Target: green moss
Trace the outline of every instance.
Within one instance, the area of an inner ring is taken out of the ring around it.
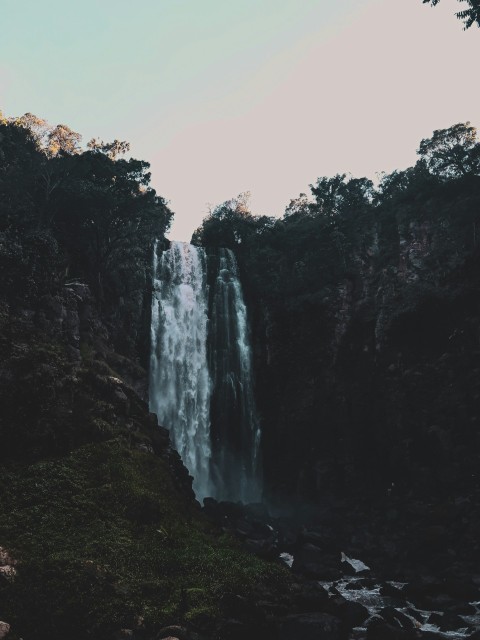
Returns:
[[[0,544],[8,548],[20,561],[17,579],[1,588],[4,615],[24,638],[83,638],[87,632],[105,638],[117,629],[133,625],[138,616],[143,617],[147,626],[218,616],[220,596],[227,591],[249,595],[259,582],[268,583],[272,589],[286,585],[286,573],[279,567],[244,554],[229,537],[215,532],[194,504],[188,504],[175,488],[166,464],[158,457],[129,449],[122,438],[85,446],[64,458],[11,469],[0,473]]]

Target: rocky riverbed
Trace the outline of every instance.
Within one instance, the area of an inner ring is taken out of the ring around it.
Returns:
[[[386,529],[380,526],[379,514],[366,513],[366,522],[360,527],[358,515],[347,510],[347,503],[315,509],[311,506],[287,512],[271,511],[264,505],[243,505],[206,499],[204,508],[209,517],[243,541],[244,548],[254,554],[283,563],[289,567],[294,578],[290,599],[274,605],[268,613],[273,624],[270,633],[280,640],[391,640],[480,638],[480,574],[473,556],[470,563],[456,548],[443,550],[435,545],[423,545],[424,556],[416,562],[407,533],[413,527],[420,535],[421,525],[419,519],[411,519],[408,526],[399,527],[395,536],[392,532],[389,549],[385,544]],[[450,556],[450,562],[445,561],[444,550]],[[264,603],[258,603],[257,608],[267,608]],[[358,530],[355,536],[351,534],[356,525]],[[343,516],[343,526],[338,520]]]

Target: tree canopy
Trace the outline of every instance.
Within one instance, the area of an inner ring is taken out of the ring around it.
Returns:
[[[480,173],[480,144],[477,140],[477,130],[468,122],[457,124],[447,129],[434,131],[432,138],[422,140],[417,152],[425,161],[426,165],[431,172],[444,178],[474,175]]]
[[[37,116],[28,113],[18,118],[0,118],[0,261],[15,260],[15,250],[23,255],[16,255],[18,281],[11,283],[19,295],[25,294],[25,287],[35,279],[31,269],[45,262],[43,268],[50,272],[49,282],[76,279],[87,282],[100,299],[129,295],[139,286],[135,276],[144,271],[150,259],[149,253],[153,240],[162,236],[168,228],[173,215],[166,201],[150,187],[149,163],[140,160],[120,158],[129,150],[129,143],[117,140],[110,143],[92,140],[85,151],[81,146],[81,135],[62,124],[53,127]]]
[[[380,175],[376,185],[369,179],[340,174],[331,177],[323,176],[310,186],[310,195],[303,193],[290,201],[282,219],[253,214],[245,198],[240,196],[213,208],[193,237],[193,241],[207,247],[225,246],[234,249],[256,294],[278,300],[288,294],[299,300],[354,276],[359,265],[370,266],[375,272],[398,267],[401,242],[408,238],[418,226],[430,229],[435,239],[431,260],[448,268],[477,247],[477,227],[480,223],[479,203],[480,175],[480,145],[475,128],[468,122],[433,132],[432,136],[421,140],[418,151],[419,159],[413,167]]]

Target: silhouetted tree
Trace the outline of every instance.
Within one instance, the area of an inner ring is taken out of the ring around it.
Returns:
[[[145,273],[150,261],[150,248],[154,239],[163,237],[173,215],[166,202],[150,186],[149,163],[133,159],[117,159],[118,155],[129,150],[128,143],[116,140],[111,143],[94,141],[89,151],[82,151],[80,144],[81,136],[65,125],[50,127],[43,119],[28,113],[19,118],[0,118],[0,271],[4,267],[10,274],[10,288],[21,296],[34,292],[39,280],[52,285],[57,275],[80,278],[90,284],[94,292],[103,300],[107,287],[111,303],[120,296],[127,297],[138,287],[145,287]],[[51,272],[51,277],[37,276]]]
[[[477,140],[477,132],[475,127],[471,126],[470,122],[456,124],[447,129],[436,130],[431,138],[422,140],[417,152],[425,162],[430,172],[445,178],[453,178],[476,174],[480,171],[480,144]]]
[[[104,142],[94,138],[87,143],[87,146],[91,151],[104,153],[106,155],[112,160],[116,160],[118,156],[123,155],[130,150],[130,144],[125,141],[120,141],[116,139],[110,143],[104,143]]]
[[[468,29],[476,23],[480,28],[480,0],[457,0],[460,2],[466,2],[469,8],[460,11],[456,13],[457,18],[464,22],[464,29]],[[426,3],[432,6],[436,6],[441,0],[422,0],[424,4]]]

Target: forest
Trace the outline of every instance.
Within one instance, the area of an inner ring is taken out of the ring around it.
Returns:
[[[366,608],[318,585],[321,579],[341,587],[346,565],[339,562],[344,550],[373,566],[386,594],[390,579],[406,583],[394,606],[407,597],[432,612],[442,598],[442,633],[479,590],[473,572],[479,554],[478,437],[480,350],[480,143],[470,122],[455,124],[420,141],[415,166],[371,179],[342,174],[318,178],[309,191],[291,200],[282,216],[270,217],[251,212],[247,193],[212,208],[191,240],[209,256],[228,248],[236,258],[249,315],[256,400],[262,429],[264,504],[251,506],[206,500],[203,510],[194,497],[191,477],[147,404],[154,245],[165,252],[171,243],[166,237],[173,215],[168,202],[150,187],[149,163],[128,157],[129,143],[92,140],[83,148],[80,135],[65,125],[51,126],[34,114],[16,118],[0,117],[0,381],[1,417],[0,618],[8,620],[11,638],[216,638],[300,638],[310,624],[319,638],[343,640],[369,615]],[[382,619],[369,623],[366,638],[443,637],[402,627],[383,609]],[[288,572],[279,559],[280,552],[294,554],[294,572]]]

